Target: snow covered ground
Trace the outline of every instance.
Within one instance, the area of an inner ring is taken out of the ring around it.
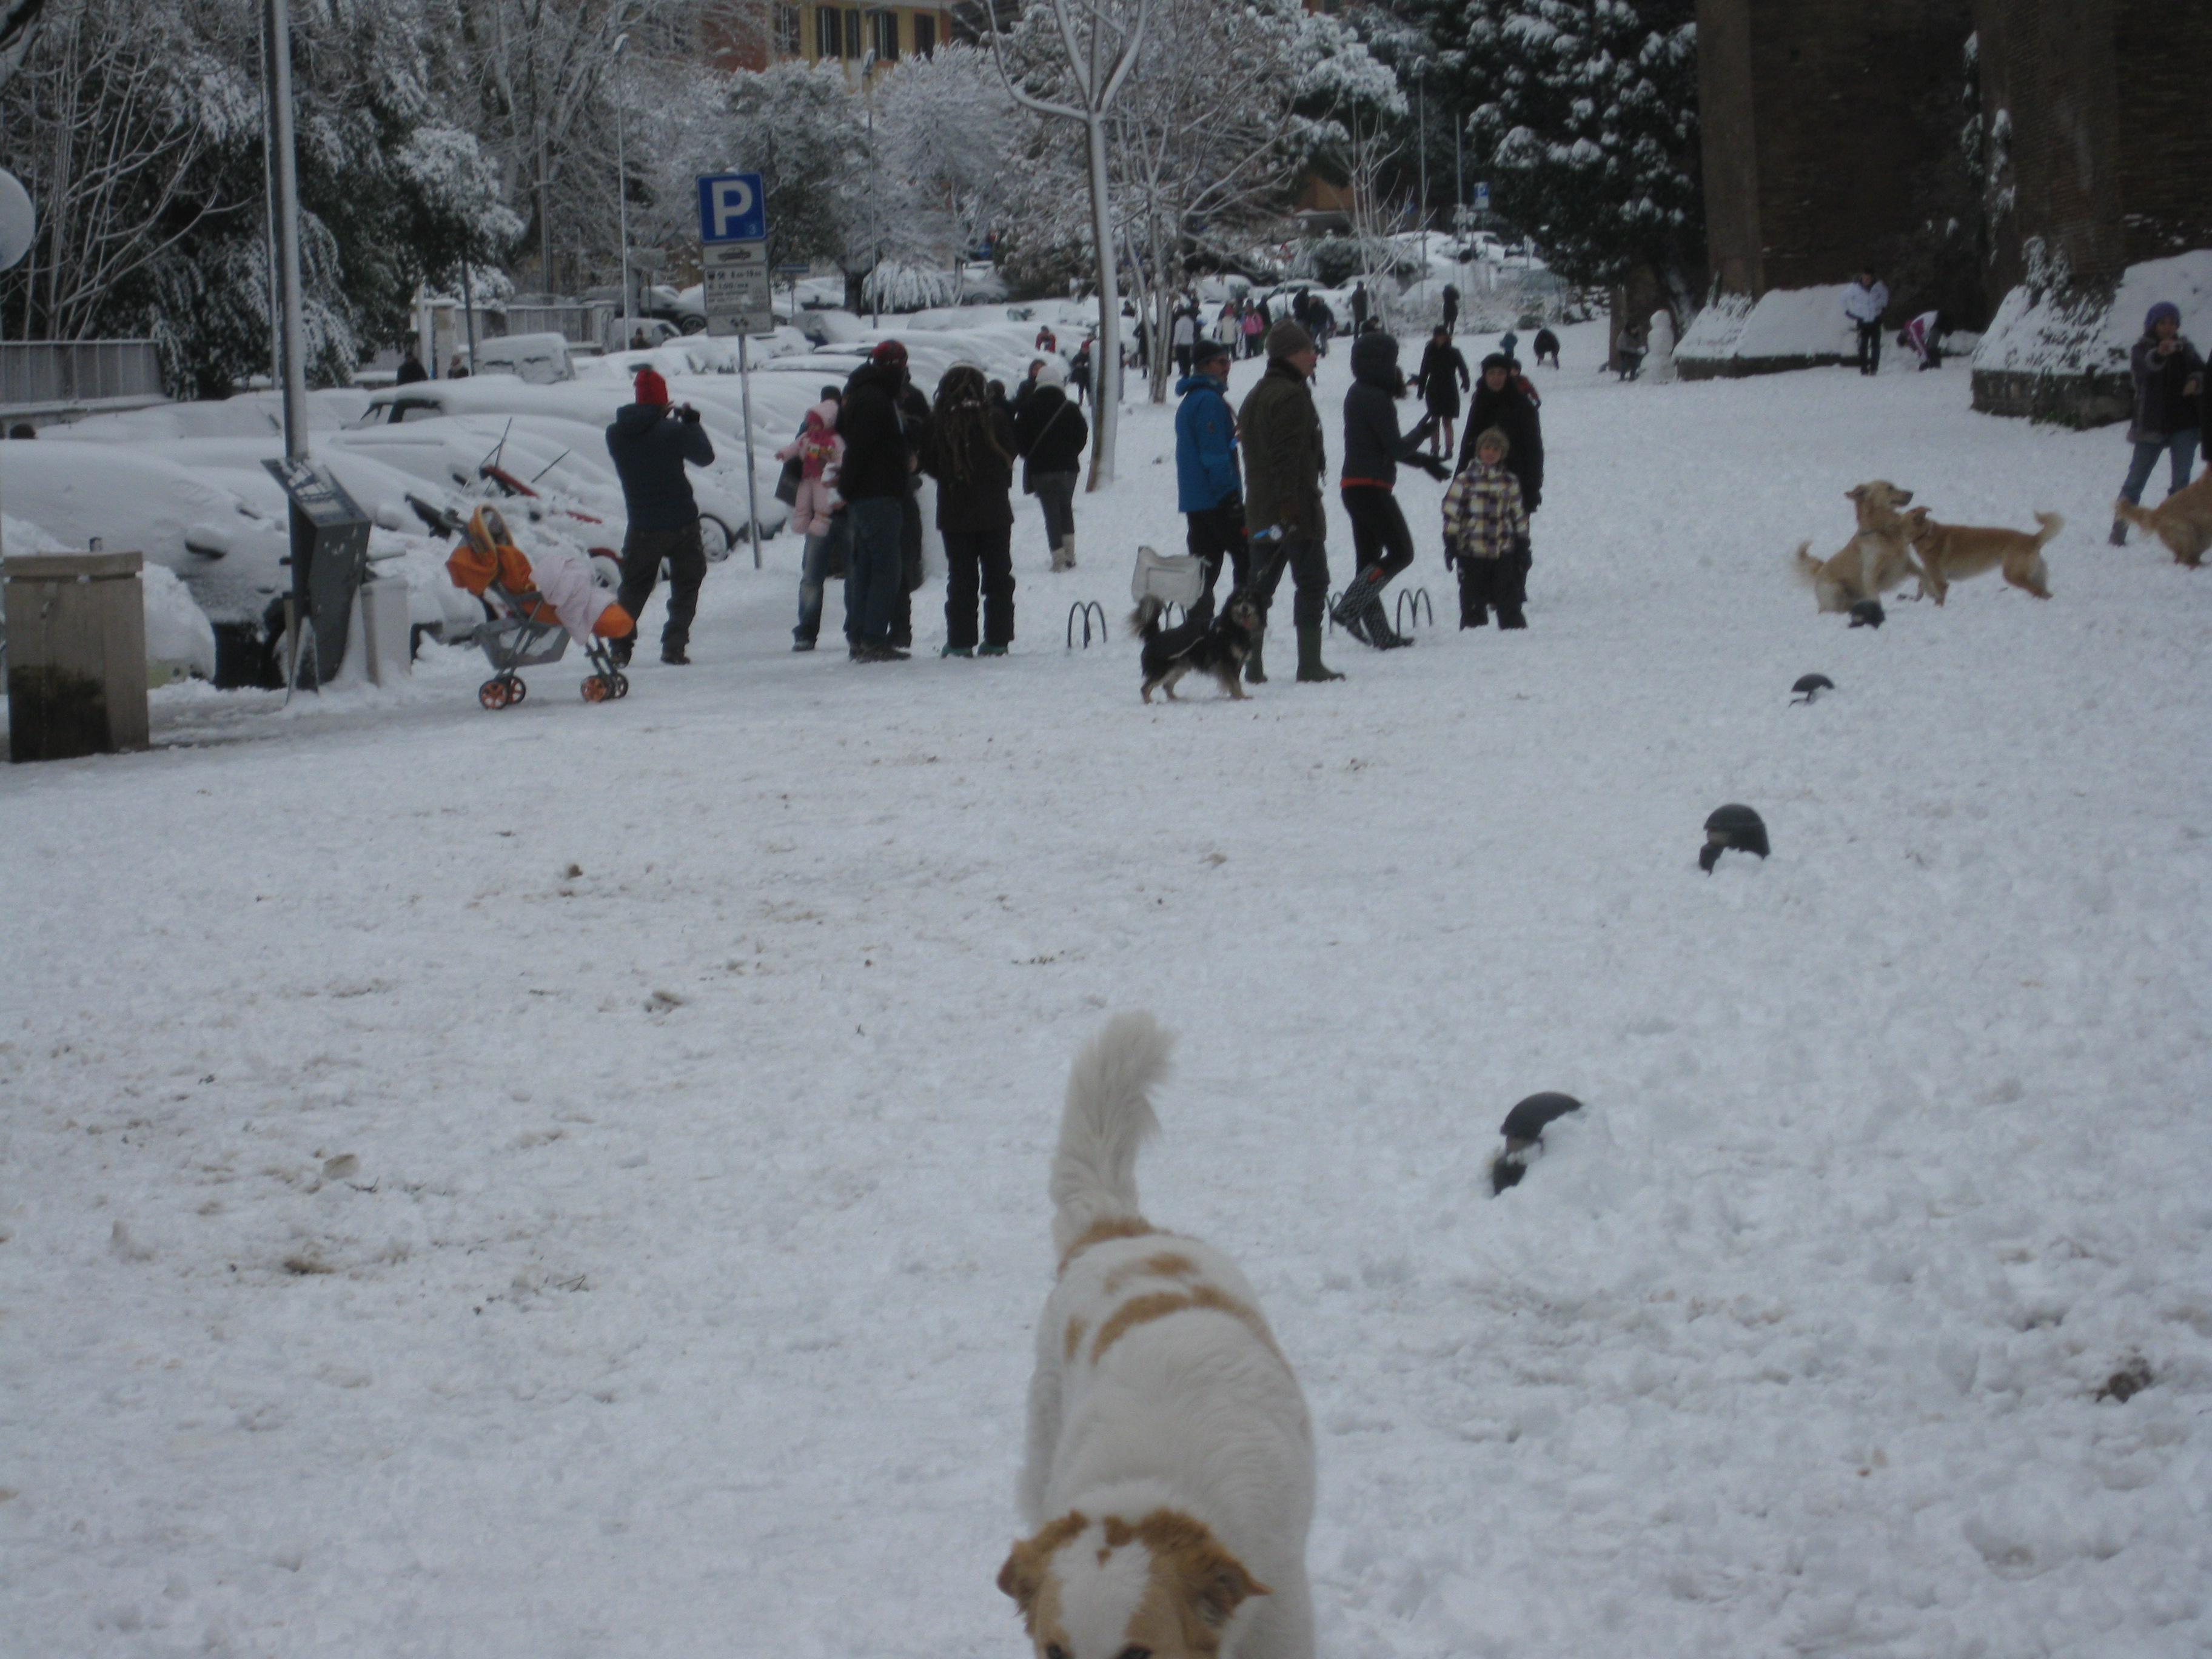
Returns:
[[[2145,545],[2102,546],[2121,441],[1970,415],[1964,369],[1622,386],[1598,374],[1595,326],[1542,380],[1551,468],[1524,635],[1433,630],[1386,659],[1336,636],[1340,685],[1291,684],[1287,631],[1252,702],[1141,706],[1133,649],[1062,647],[1073,599],[1122,612],[1134,543],[1176,544],[1168,411],[1131,413],[1117,486],[1078,501],[1081,568],[1052,577],[1032,502],[1017,528],[1020,633],[1010,659],[865,666],[787,651],[796,543],[712,571],[688,671],[643,660],[625,702],[585,707],[572,659],[499,715],[476,707],[481,659],[434,647],[408,688],[297,700],[189,687],[155,694],[156,752],[0,772],[0,885],[9,904],[0,1038],[0,1650],[29,1655],[1013,1655],[1024,1644],[994,1577],[1009,1542],[1030,1326],[1051,1279],[1044,1173],[1067,1061],[1109,1009],[1150,1005],[1183,1039],[1139,1180],[1150,1213],[1240,1258],[1310,1395],[1322,1481],[1310,1561],[1328,1656],[2203,1656],[2212,1646],[2212,1147],[2206,989],[2212,810],[2203,718],[2212,582]],[[1986,577],[1850,631],[1790,579],[1789,550],[1842,544],[1850,485],[1875,477],[1969,523],[2065,513],[2047,605]],[[1585,1100],[1522,1187],[1493,1200],[1484,1175],[1506,1108],[1546,1087]],[[1774,857],[1696,869],[1705,814],[1738,799],[1765,815]],[[1403,485],[1439,618],[1451,616],[1428,480]],[[936,586],[916,599],[924,652],[943,638]],[[1346,356],[1322,370],[1333,452]],[[1788,700],[1808,670],[1838,686],[1809,708]]]

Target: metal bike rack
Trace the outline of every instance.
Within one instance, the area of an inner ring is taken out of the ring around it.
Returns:
[[[1071,608],[1068,617],[1066,632],[1066,648],[1075,649],[1074,635],[1077,618],[1081,617],[1083,629],[1083,646],[1086,650],[1092,640],[1092,616],[1096,614],[1099,638],[1103,644],[1111,637],[1103,605],[1096,600],[1076,602]]]
[[[1435,616],[1432,598],[1425,586],[1401,591],[1396,598],[1395,630],[1401,635],[1409,632],[1408,617],[1413,625],[1419,626],[1425,606],[1428,626],[1435,627]]]

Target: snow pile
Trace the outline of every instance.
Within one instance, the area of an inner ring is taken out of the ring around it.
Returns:
[[[1841,284],[1797,289],[1771,289],[1753,302],[1741,295],[1723,295],[1698,313],[1675,350],[1676,360],[1686,378],[1759,374],[1847,362],[1856,352],[1855,329],[1841,306]]]
[[[2057,378],[2086,374],[2128,375],[2130,349],[2142,335],[2145,314],[2154,302],[2169,300],[2180,308],[2185,332],[2212,335],[2212,248],[2130,265],[2108,302],[2100,295],[2081,295],[2057,283],[2024,283],[2009,291],[1972,355],[1975,371]]]
[[[216,671],[216,639],[210,622],[177,574],[165,567],[149,562],[143,565],[141,574],[145,625],[146,653],[150,678],[170,681],[191,678],[212,679]]]

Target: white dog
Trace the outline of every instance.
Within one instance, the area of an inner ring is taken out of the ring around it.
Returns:
[[[1014,1545],[997,1583],[1018,1605],[1040,1659],[1311,1659],[1315,1639],[1304,1553],[1315,1488],[1311,1429],[1302,1393],[1244,1279],[1228,1258],[1203,1243],[1155,1230],[1139,1215],[1133,1172],[1139,1146],[1158,1127],[1147,1093],[1165,1072],[1170,1039],[1147,1012],[1116,1015],[1078,1059],[1072,1071],[1050,1184],[1060,1274],[1039,1327],[1019,1506],[1033,1535]]]

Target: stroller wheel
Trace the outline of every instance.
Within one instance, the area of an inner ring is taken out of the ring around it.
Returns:
[[[581,695],[586,702],[596,703],[606,701],[615,695],[611,681],[605,677],[595,674],[585,678],[580,684]]]
[[[482,706],[487,709],[495,710],[507,707],[510,701],[507,682],[495,678],[483,683],[479,689],[479,700]]]
[[[623,673],[616,671],[611,677],[613,696],[618,699],[625,697],[629,689],[629,683]]]
[[[508,681],[510,702],[520,705],[527,696],[527,684],[518,677],[510,677]]]

